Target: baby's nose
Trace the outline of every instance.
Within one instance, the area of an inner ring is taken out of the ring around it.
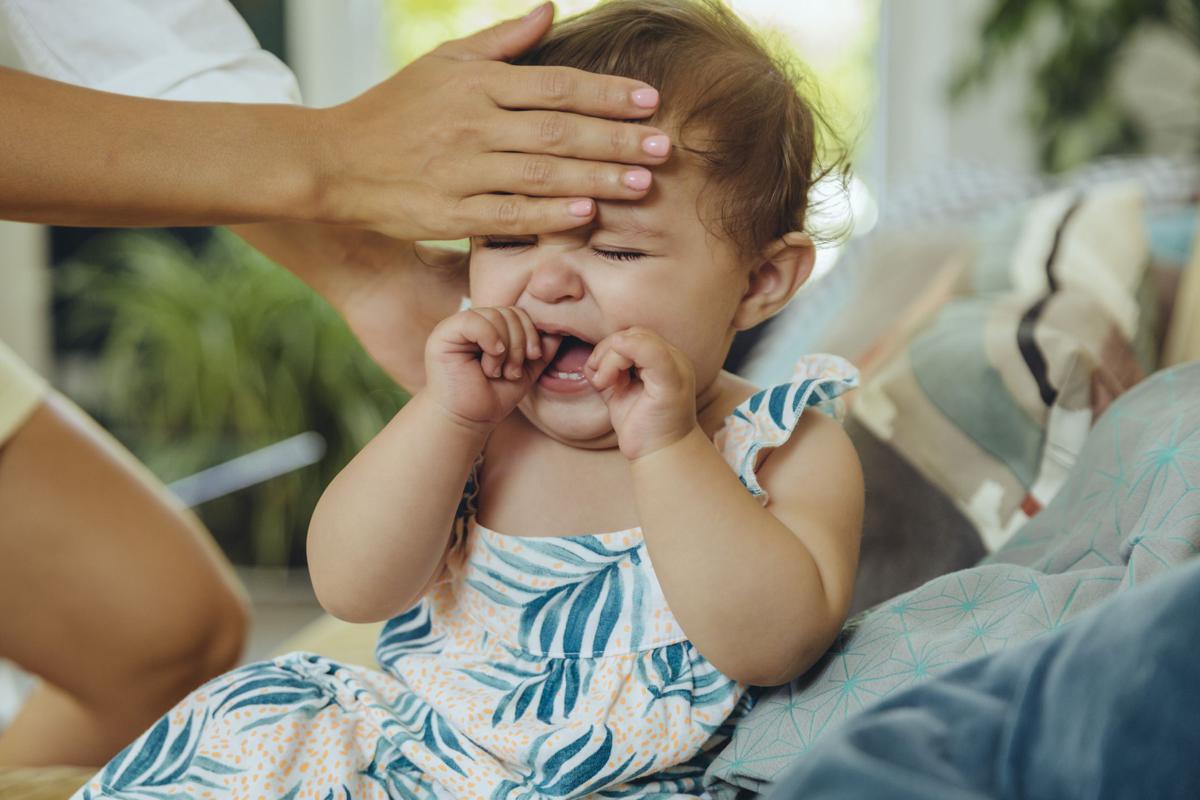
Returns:
[[[577,270],[569,263],[569,259],[561,254],[551,254],[538,260],[531,273],[527,288],[529,294],[542,302],[553,303],[582,298],[584,286],[583,281]]]

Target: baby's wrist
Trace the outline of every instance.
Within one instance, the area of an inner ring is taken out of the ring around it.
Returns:
[[[657,461],[663,458],[670,458],[674,452],[687,450],[695,445],[697,439],[707,445],[711,444],[697,423],[693,425],[681,434],[665,437],[660,441],[646,448],[641,452],[628,459],[631,467],[635,468],[639,465],[645,466],[649,461]]]
[[[418,404],[420,413],[427,419],[430,424],[446,435],[472,442],[478,440],[480,447],[497,425],[493,422],[468,419],[448,408],[440,402],[427,390],[416,394],[408,404]]]

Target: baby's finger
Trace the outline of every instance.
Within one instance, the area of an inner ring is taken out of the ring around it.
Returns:
[[[616,387],[628,382],[628,370],[635,365],[633,360],[618,352],[613,348],[609,348],[601,358],[595,368],[592,382],[594,387],[601,390]]]
[[[546,334],[540,336],[539,348],[541,355],[535,360],[528,362],[528,377],[535,382],[543,373],[556,355],[563,337],[556,335]]]
[[[522,370],[526,357],[526,336],[524,327],[515,309],[508,307],[498,308],[507,329],[508,348],[504,366],[504,377],[510,380],[516,380],[522,377]]]
[[[525,355],[528,360],[535,361],[541,357],[541,345],[540,341],[541,337],[527,311],[518,307],[514,307],[513,309],[521,323],[525,333],[526,345],[526,350]]]
[[[454,343],[477,348],[483,353],[501,355],[507,350],[506,330],[502,323],[502,318],[495,314],[491,314],[492,309],[472,309],[459,315],[450,338]]]
[[[631,328],[611,336],[611,350],[627,358],[637,369],[642,381],[648,385],[655,384],[666,389],[677,389],[683,384],[683,378],[678,365],[672,355],[670,345],[655,333],[639,328]]]
[[[481,368],[488,377],[501,377],[503,363],[509,349],[507,326],[502,315],[496,309],[488,308],[471,309],[465,313],[462,331],[464,338],[477,344],[481,351]]]
[[[554,334],[545,334],[540,336],[540,342],[541,356],[538,361],[539,369],[539,373],[555,358],[563,340],[562,336]]]

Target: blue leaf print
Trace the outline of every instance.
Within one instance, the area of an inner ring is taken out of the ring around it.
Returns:
[[[801,382],[797,385],[793,399],[791,412],[795,414],[799,411],[801,406],[804,401],[809,388],[813,384],[813,380],[809,379]]]
[[[786,423],[783,416],[784,412],[786,398],[790,388],[790,384],[782,384],[771,389],[768,404],[768,412],[771,419],[779,428],[787,428]]]
[[[563,651],[568,654],[577,654],[582,652],[582,644],[588,619],[596,605],[612,571],[612,567],[607,567],[581,584],[571,605],[571,610],[567,618],[566,627],[563,633]]]
[[[157,759],[169,734],[170,726],[169,717],[164,716],[151,729],[145,736],[122,772],[110,785],[117,788],[133,785],[140,778],[149,771]]]
[[[499,726],[507,722],[517,722],[530,709],[534,700],[539,700],[535,710],[535,717],[546,724],[555,721],[555,705],[561,696],[562,715],[569,716],[574,710],[584,677],[589,678],[594,665],[579,659],[547,659],[543,671],[536,673],[527,673],[527,677],[512,685],[497,705],[492,717],[492,726]],[[589,674],[581,677],[581,670]],[[499,682],[498,678],[493,678],[493,682]]]
[[[580,667],[578,661],[574,661],[564,670],[565,680],[565,690],[563,696],[563,712],[564,716],[570,716],[573,712],[575,706],[579,695],[580,684],[579,671]]]
[[[400,656],[412,653],[429,653],[440,652],[444,644],[445,638],[444,634],[434,632],[429,599],[422,599],[408,611],[388,621],[381,633],[375,649],[376,660],[385,667],[390,666]]]
[[[506,691],[512,688],[511,682],[495,676],[476,670],[461,668],[458,671],[466,675],[476,681],[490,688]]]
[[[173,732],[169,716],[164,716],[139,739],[127,747],[108,764],[99,777],[105,792],[121,792],[140,797],[153,798],[177,795],[175,788],[186,781],[189,786],[199,788],[220,788],[204,774],[221,775],[239,774],[242,770],[236,767],[195,755],[208,719],[207,713],[197,722],[194,712],[189,712],[181,728]]]
[[[554,715],[554,705],[563,682],[564,671],[561,660],[556,660],[552,665],[551,671],[541,687],[538,707],[536,715],[539,720],[545,723],[550,723]]]
[[[611,729],[603,727],[605,737],[580,763],[564,772],[565,761],[557,763],[557,767],[552,774],[548,768],[550,760],[546,762],[546,768],[536,787],[545,794],[553,796],[586,795],[595,789],[611,783],[626,773],[637,754],[632,754],[618,767],[606,773],[602,771],[607,764],[612,752],[613,737]],[[652,766],[653,758],[635,771],[635,773],[647,770]],[[596,729],[588,735],[594,743]]]

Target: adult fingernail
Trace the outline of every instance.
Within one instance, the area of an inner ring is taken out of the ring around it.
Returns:
[[[631,94],[631,99],[636,106],[643,108],[653,108],[657,106],[659,102],[659,94],[657,90],[648,87],[633,91]]]
[[[651,174],[648,170],[642,169],[634,169],[626,172],[622,177],[622,181],[626,187],[636,191],[641,191],[647,189],[651,183]]]
[[[663,156],[667,155],[670,145],[670,140],[668,136],[664,135],[655,135],[646,138],[642,142],[642,148],[644,152],[654,156]]]
[[[573,201],[568,207],[569,213],[574,216],[581,217],[589,217],[593,212],[593,201],[589,199]]]
[[[524,19],[527,21],[531,20],[539,16],[547,9],[548,3],[541,3],[527,14]]]

